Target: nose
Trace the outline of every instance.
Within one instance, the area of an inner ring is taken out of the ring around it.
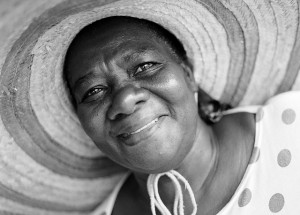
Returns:
[[[135,112],[140,105],[145,102],[149,99],[150,95],[149,91],[142,88],[137,87],[133,85],[127,85],[118,90],[118,92],[114,95],[110,109],[108,111],[108,118],[111,120],[115,120],[127,115],[129,115]]]

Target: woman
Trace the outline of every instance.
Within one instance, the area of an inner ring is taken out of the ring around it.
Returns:
[[[193,76],[193,70],[185,55],[183,48],[175,37],[161,27],[148,21],[125,17],[111,17],[99,21],[83,29],[76,37],[69,48],[66,59],[66,75],[70,90],[73,96],[76,112],[85,131],[105,154],[114,161],[127,168],[133,173],[117,188],[115,200],[111,199],[109,204],[113,205],[112,212],[108,210],[108,214],[150,214],[155,212],[154,205],[163,213],[163,206],[153,204],[150,209],[149,188],[155,182],[149,182],[149,174],[155,175],[173,170],[181,175],[188,181],[194,194],[190,196],[187,190],[183,191],[184,206],[185,214],[197,214],[192,201],[194,197],[198,207],[198,214],[231,214],[232,210],[221,212],[224,207],[228,208],[229,202],[245,179],[245,172],[256,153],[254,149],[255,139],[255,115],[249,112],[256,112],[255,108],[246,111],[225,116],[216,124],[210,125],[198,116],[197,99],[199,99],[201,116],[214,120],[211,116],[219,105],[202,92],[198,95],[198,89]],[[173,185],[172,178],[162,177],[158,185],[162,201],[169,210],[173,211],[175,195],[177,191]],[[174,214],[178,211],[182,213],[180,206],[174,209]],[[236,110],[230,112],[240,112]]]
[[[278,93],[300,89],[300,60],[299,1],[203,0],[121,0],[45,1],[24,0],[0,3],[2,12],[0,59],[0,213],[35,215],[46,214],[56,215],[91,214],[244,214],[299,214],[299,136],[299,92],[292,92],[271,98]],[[151,21],[159,24],[176,36],[184,48],[166,31],[145,21],[120,18],[111,18],[95,22],[111,16],[130,16]],[[64,62],[70,89],[75,100],[73,109],[62,75]],[[97,26],[93,34],[90,26],[82,31],[72,44],[65,63],[65,55],[71,42],[79,31],[91,23]],[[107,157],[95,146],[94,141],[114,162]],[[116,162],[130,170],[127,175]],[[241,108],[227,110],[228,106]],[[78,122],[78,114],[83,126]],[[85,133],[84,128],[93,141]]]

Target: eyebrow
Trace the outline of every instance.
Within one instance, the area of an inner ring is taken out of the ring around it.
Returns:
[[[89,72],[85,75],[76,80],[76,81],[73,86],[72,89],[74,92],[74,93],[79,89],[80,89],[83,84],[87,82],[91,79],[98,77],[100,75],[98,75],[93,71],[91,71]]]
[[[156,50],[151,47],[147,46],[141,46],[143,47],[139,47],[136,49],[131,49],[124,52],[124,58],[123,56],[124,62],[128,63],[133,61],[139,57],[140,55],[144,55],[145,53],[151,51],[152,51]]]

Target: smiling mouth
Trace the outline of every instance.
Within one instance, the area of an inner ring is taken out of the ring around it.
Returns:
[[[142,127],[132,132],[128,133],[123,133],[117,136],[125,139],[132,135],[137,134],[151,126],[159,121],[159,117],[157,118],[156,118]]]

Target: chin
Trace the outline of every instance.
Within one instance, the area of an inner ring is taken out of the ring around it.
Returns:
[[[185,158],[189,152],[191,147],[193,144],[192,134],[184,132],[184,128],[171,118],[165,117],[161,122],[150,128],[124,141],[118,140],[116,143],[120,150],[118,157],[120,158],[116,161],[121,165],[135,172],[145,173],[149,174],[165,172],[177,168]]]
[[[149,174],[165,172],[177,168],[187,155],[186,148],[180,148],[180,143],[176,144],[175,141],[163,144],[159,143],[152,143],[153,148],[147,150],[147,152],[139,153],[134,153],[130,154],[127,158],[128,166],[126,167],[136,172],[147,173]]]

